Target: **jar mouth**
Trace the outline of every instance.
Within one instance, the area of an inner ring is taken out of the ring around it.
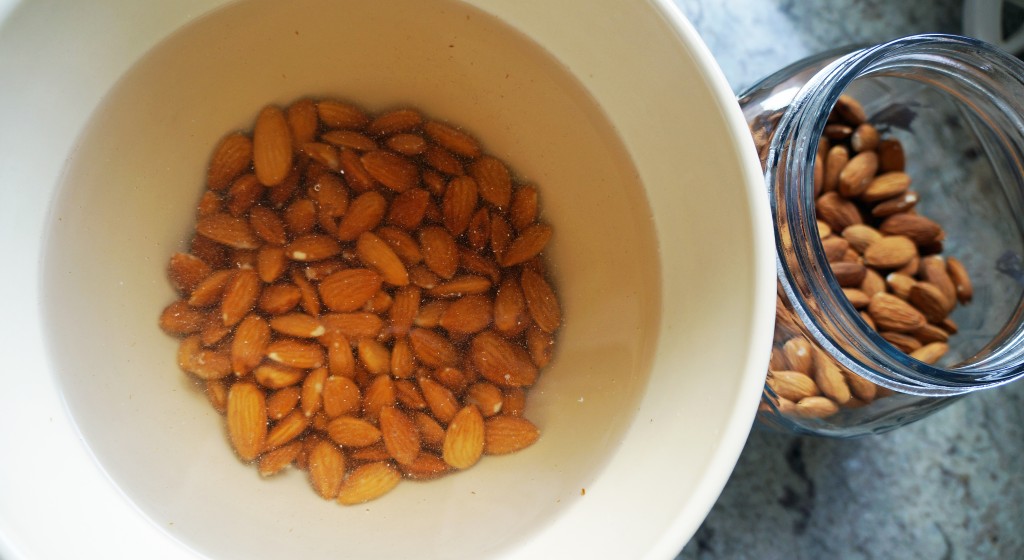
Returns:
[[[980,41],[951,35],[916,35],[839,56],[804,84],[779,122],[769,149],[767,181],[775,223],[780,288],[812,337],[847,369],[880,385],[912,395],[952,396],[1007,383],[1024,376],[1024,307],[1019,299],[1004,326],[975,353],[952,366],[942,367],[918,361],[888,342],[864,321],[845,296],[830,267],[816,227],[814,171],[817,144],[826,127],[830,111],[843,93],[857,80],[894,77],[909,79],[957,100],[964,114],[996,131],[988,147],[1015,164],[998,177],[1005,187],[1024,193],[1024,63]]]

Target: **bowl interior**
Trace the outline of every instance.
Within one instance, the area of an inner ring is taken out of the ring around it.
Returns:
[[[571,29],[560,29],[551,21],[567,21],[571,10],[497,2],[395,2],[303,0],[286,3],[258,0],[230,5],[191,22],[147,54],[113,87],[79,138],[68,163],[51,214],[43,262],[44,310],[52,361],[68,408],[95,457],[121,490],[158,526],[200,553],[215,557],[410,557],[462,558],[522,551],[527,545],[616,551],[636,557],[674,528],[681,543],[697,526],[721,484],[742,444],[761,382],[748,376],[770,341],[760,306],[759,254],[744,167],[754,155],[732,135],[721,114],[721,92],[707,85],[707,72],[656,9],[646,5],[617,8],[625,35],[647,33],[654,68],[616,66],[639,53],[628,41],[593,49],[580,39],[608,27],[605,18],[582,16]],[[225,131],[249,128],[256,112],[267,103],[285,104],[302,96],[341,98],[375,111],[410,105],[470,130],[524,179],[539,187],[544,217],[557,231],[548,255],[566,315],[554,360],[530,394],[527,414],[544,434],[535,446],[512,456],[487,458],[467,472],[426,483],[405,483],[381,500],[349,509],[317,498],[299,470],[266,481],[236,459],[226,442],[222,419],[175,363],[176,342],[155,327],[159,311],[175,297],[164,275],[168,256],[186,246],[210,151]],[[653,520],[629,536],[596,529],[646,505]],[[657,89],[630,98],[632,86],[645,80]],[[564,538],[577,532],[590,540],[582,548]]]

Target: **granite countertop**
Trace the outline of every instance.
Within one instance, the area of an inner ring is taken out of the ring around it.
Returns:
[[[677,560],[798,558],[905,559],[1024,559],[1024,382],[1005,387],[968,396],[924,420],[883,435],[851,440],[834,440],[781,434],[756,425],[722,495],[697,533],[678,555]],[[675,0],[706,42],[735,91],[741,91],[766,74],[811,54],[850,43],[875,43],[900,36],[926,32],[962,33],[962,0],[892,2],[883,0]]]

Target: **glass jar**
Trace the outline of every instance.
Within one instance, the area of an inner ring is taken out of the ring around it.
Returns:
[[[778,270],[777,326],[760,419],[776,427],[801,433],[845,437],[885,431],[920,419],[970,392],[995,387],[1024,376],[1024,265],[1024,63],[980,41],[947,35],[919,35],[871,47],[835,51],[798,62],[759,82],[739,97],[761,158],[775,223]]]

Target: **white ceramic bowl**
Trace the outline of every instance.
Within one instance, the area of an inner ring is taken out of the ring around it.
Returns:
[[[671,3],[618,0],[524,1],[315,0],[246,2],[97,0],[93,2],[0,4],[0,240],[4,264],[0,329],[5,354],[0,404],[8,423],[0,433],[0,556],[7,558],[109,557],[314,558],[500,557],[671,558],[695,531],[723,487],[746,438],[760,394],[771,336],[774,282],[772,234],[754,150],[732,95],[705,47]],[[174,364],[175,343],[156,328],[156,315],[174,296],[163,274],[167,257],[185,242],[209,151],[223,132],[248,125],[267,102],[284,103],[303,95],[342,97],[374,110],[407,103],[476,132],[487,148],[539,186],[546,218],[558,232],[549,252],[566,311],[557,356],[531,394],[528,412],[544,433],[538,444],[514,456],[486,458],[471,470],[430,483],[405,483],[377,502],[350,509],[316,498],[299,470],[268,481],[237,461],[225,442],[221,419]]]

